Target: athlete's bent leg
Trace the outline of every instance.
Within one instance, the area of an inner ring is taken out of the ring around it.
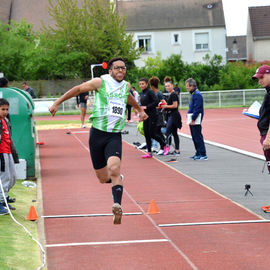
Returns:
[[[114,203],[112,207],[112,211],[114,216],[113,219],[113,223],[116,224],[121,224],[122,213],[121,202],[122,202],[123,186],[122,179],[120,175],[120,168],[121,162],[120,158],[115,156],[111,156],[108,160],[107,163],[108,171],[110,178],[112,182],[112,191],[113,199]]]
[[[108,167],[106,166],[101,169],[96,169],[95,171],[96,175],[99,180],[100,183],[104,184],[105,183],[109,183],[107,182],[111,179],[110,178],[108,171]]]

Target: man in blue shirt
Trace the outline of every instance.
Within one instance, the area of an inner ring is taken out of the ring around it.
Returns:
[[[198,160],[207,160],[208,158],[205,147],[204,140],[202,133],[202,128],[201,124],[203,117],[204,111],[203,102],[203,98],[200,92],[197,88],[197,85],[195,80],[191,78],[190,78],[186,80],[185,85],[191,96],[188,113],[188,120],[189,120],[190,117],[190,121],[188,121],[189,125],[192,138],[195,148],[196,152],[194,156],[190,157],[191,159]]]

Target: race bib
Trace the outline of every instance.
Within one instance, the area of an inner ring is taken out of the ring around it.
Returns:
[[[122,118],[125,118],[125,106],[124,102],[122,102],[118,100],[110,100],[108,106],[109,104],[108,109],[108,115],[110,116],[114,116]]]

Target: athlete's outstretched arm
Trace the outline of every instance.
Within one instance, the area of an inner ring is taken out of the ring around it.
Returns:
[[[95,78],[91,80],[83,83],[79,85],[75,86],[69,90],[58,99],[54,102],[54,103],[49,109],[49,110],[53,116],[54,116],[58,109],[58,106],[63,102],[84,92],[87,92],[96,90],[98,91],[101,85],[102,80],[99,78]]]

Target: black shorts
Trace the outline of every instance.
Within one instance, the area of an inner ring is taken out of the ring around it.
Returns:
[[[122,139],[121,132],[117,133],[106,132],[96,129],[92,127],[90,130],[89,144],[90,154],[92,161],[92,163],[95,170],[104,168],[107,164],[107,160],[112,156],[116,156],[120,158],[121,160],[122,154]]]

